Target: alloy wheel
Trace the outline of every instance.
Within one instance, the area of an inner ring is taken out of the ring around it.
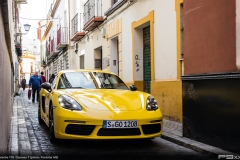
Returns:
[[[38,120],[39,124],[43,124],[43,121],[41,117],[41,112],[40,103],[39,101],[38,110]]]
[[[52,105],[50,105],[49,112],[49,138],[51,143],[53,143],[57,142],[57,138],[55,137],[54,130],[54,122],[53,113],[53,109]]]

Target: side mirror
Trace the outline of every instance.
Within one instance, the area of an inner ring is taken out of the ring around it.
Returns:
[[[51,86],[51,84],[47,82],[41,84],[41,88],[45,89],[50,92],[52,91]]]
[[[134,85],[130,85],[130,90],[132,91],[136,91],[137,89],[138,88]]]

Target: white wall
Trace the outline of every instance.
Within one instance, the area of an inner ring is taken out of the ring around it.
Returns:
[[[137,21],[148,15],[150,11],[154,10],[154,50],[155,78],[156,80],[171,79],[176,79],[177,73],[176,68],[176,19],[175,4],[175,0],[142,0],[137,2],[131,6],[122,13],[122,50],[123,56],[122,54],[123,62],[123,80],[128,81],[133,81],[132,72],[132,62],[133,64],[132,55],[132,22]]]
[[[102,46],[102,57],[106,57],[107,55],[107,50],[106,52],[107,47],[107,43],[106,39],[102,37],[101,32],[102,27],[100,25],[99,28],[100,30],[97,29],[89,35],[89,40],[86,35],[85,38],[82,39],[82,42],[78,42],[78,49],[79,47],[77,54],[74,52],[73,55],[74,55],[73,59],[75,59],[76,67],[79,68],[80,68],[79,56],[80,56],[82,50],[86,51],[85,52],[85,69],[94,69],[95,64],[94,63],[94,49],[98,48],[98,47]]]
[[[134,56],[134,63],[135,69],[134,67],[135,76],[135,80],[139,80],[142,81],[143,79],[143,33],[142,28],[140,29],[135,29],[134,31],[135,39],[134,43],[135,41],[134,48],[135,53]],[[138,62],[138,68],[137,66],[136,62],[137,64]]]

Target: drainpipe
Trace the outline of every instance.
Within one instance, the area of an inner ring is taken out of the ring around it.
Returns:
[[[73,64],[71,63],[70,63],[70,59],[72,63],[72,57],[70,56],[71,46],[70,31],[70,0],[68,0],[68,37],[69,35],[68,39],[69,37],[68,51],[68,69],[70,69],[70,64]]]

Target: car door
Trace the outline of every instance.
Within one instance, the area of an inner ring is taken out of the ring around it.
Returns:
[[[54,94],[54,91],[56,88],[57,83],[58,79],[58,74],[53,81],[51,85],[52,87],[52,91],[50,92],[46,91],[45,94],[45,114],[46,112],[45,117],[45,121],[48,126],[49,124],[49,109],[51,101],[52,94]]]

